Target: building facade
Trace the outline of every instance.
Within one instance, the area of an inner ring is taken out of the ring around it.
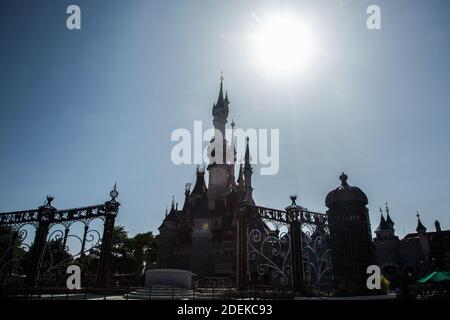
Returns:
[[[408,234],[401,239],[395,234],[394,222],[391,217],[389,208],[386,203],[386,219],[380,207],[380,222],[375,231],[376,237],[374,238],[375,256],[375,261],[380,267],[384,276],[395,286],[404,278],[416,279],[420,278],[431,272],[438,270],[450,271],[450,230],[441,230],[440,223],[435,220],[435,231],[429,232],[425,226],[421,222],[419,214],[417,214],[417,223],[416,232]]]
[[[173,198],[171,207],[159,228],[157,262],[157,267],[190,270],[199,277],[226,277],[236,281],[238,270],[238,218],[245,203],[254,205],[252,180],[253,170],[250,159],[249,142],[247,137],[244,161],[236,169],[236,154],[234,141],[227,141],[225,132],[228,121],[229,103],[228,94],[223,92],[223,79],[221,79],[218,99],[212,108],[213,124],[215,133],[208,146],[208,151],[213,158],[206,169],[197,167],[196,174],[196,181],[192,189],[190,184],[186,184],[183,204],[180,209]],[[380,222],[375,231],[376,238],[372,239],[367,196],[360,188],[349,185],[347,175],[342,173],[340,186],[329,192],[325,200],[329,230],[329,246],[331,250],[335,288],[343,284],[354,291],[362,291],[366,287],[367,267],[374,264],[379,265],[383,274],[394,284],[406,274],[411,278],[417,278],[439,268],[450,271],[450,231],[442,231],[436,220],[436,232],[428,232],[418,216],[418,225],[415,233],[410,233],[400,240],[395,234],[394,224],[386,204],[386,219],[381,212]],[[292,205],[286,208],[286,212],[308,210],[295,204],[295,197]],[[270,236],[271,232],[261,220],[256,224]],[[254,266],[244,268],[248,274],[258,276]],[[237,179],[234,175],[238,168]],[[231,123],[232,131],[235,123]],[[305,239],[305,233],[300,236]]]

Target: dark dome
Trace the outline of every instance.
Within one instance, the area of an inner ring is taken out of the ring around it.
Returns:
[[[351,186],[347,183],[347,175],[343,172],[340,177],[341,183],[339,187],[334,190],[330,191],[327,196],[325,202],[326,206],[329,208],[333,206],[344,204],[348,204],[367,205],[368,201],[367,197],[363,191],[357,187]]]

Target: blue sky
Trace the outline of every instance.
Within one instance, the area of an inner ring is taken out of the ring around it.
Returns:
[[[193,129],[194,119],[212,125],[211,108],[218,95],[220,70],[224,71],[224,84],[231,100],[230,115],[241,128],[280,128],[280,172],[273,176],[254,176],[254,198],[258,204],[281,208],[289,204],[289,194],[298,192],[301,204],[312,210],[325,211],[325,195],[338,185],[341,170],[348,174],[350,184],[358,186],[368,195],[372,229],[379,223],[379,206],[389,202],[398,235],[411,232],[416,228],[415,210],[420,210],[422,222],[434,231],[434,220],[439,219],[443,228],[450,228],[448,194],[450,190],[450,104],[450,4],[446,1],[173,1],[29,1],[16,0],[0,2],[0,211],[34,208],[42,204],[47,194],[55,195],[54,205],[60,209],[106,202],[111,186],[117,181],[122,205],[118,221],[132,233],[156,230],[173,195],[181,202],[185,183],[195,179],[195,166],[175,166],[170,159],[171,148],[170,133],[177,128]],[[252,50],[246,36],[258,27],[252,13],[259,17],[286,12],[308,21],[319,43],[314,65],[304,74],[269,75],[255,65]],[[370,31],[366,28],[366,7],[374,3],[380,6],[382,14],[382,30]],[[79,4],[82,12],[82,30],[66,30],[66,9],[69,4]]]

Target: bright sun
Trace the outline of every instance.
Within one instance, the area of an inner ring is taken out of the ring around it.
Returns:
[[[302,23],[296,19],[281,15],[271,16],[266,19],[262,20],[253,15],[255,19],[259,22],[259,30],[255,33],[250,35],[252,40],[255,52],[256,62],[271,74],[284,74],[297,72],[303,70],[311,65],[315,56],[316,50],[316,46],[312,32],[305,23]]]

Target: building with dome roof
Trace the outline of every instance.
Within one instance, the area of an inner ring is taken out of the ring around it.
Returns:
[[[341,284],[352,285],[364,289],[367,277],[366,270],[368,266],[373,264],[373,248],[369,215],[367,207],[368,201],[367,197],[363,191],[359,188],[348,184],[348,176],[343,172],[340,177],[341,183],[337,188],[329,192],[326,198],[325,203],[328,208],[327,212],[330,231],[330,244],[333,263],[333,269],[334,279],[337,287]]]

